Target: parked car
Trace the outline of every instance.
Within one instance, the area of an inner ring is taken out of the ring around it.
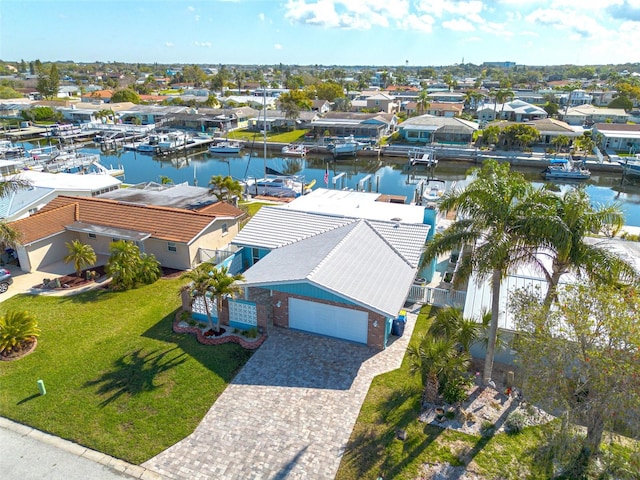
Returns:
[[[11,273],[9,270],[5,269],[0,269],[0,294],[6,292],[11,284],[13,283],[13,278],[11,277]]]

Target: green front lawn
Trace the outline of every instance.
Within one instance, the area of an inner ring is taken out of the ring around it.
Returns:
[[[292,143],[301,141],[308,130],[295,130],[287,132],[267,132],[267,142]],[[262,145],[264,138],[262,134],[246,130],[238,130],[229,133],[229,138],[237,140],[241,140],[247,142],[252,142],[256,145]]]
[[[37,317],[42,332],[36,350],[20,360],[0,363],[0,415],[54,434],[94,449],[134,463],[141,463],[190,434],[238,370],[251,357],[249,352],[234,344],[211,347],[198,344],[193,336],[172,333],[171,324],[179,305],[178,289],[184,280],[163,280],[129,292],[115,293],[102,290],[69,297],[17,296],[0,303],[0,313],[15,309],[29,311]],[[36,383],[40,378],[45,382],[47,394],[39,397]]]
[[[474,436],[421,423],[417,419],[420,411],[421,385],[418,374],[414,377],[409,374],[409,362],[406,354],[401,368],[376,377],[373,381],[360,413],[341,463],[336,480],[350,480],[377,479],[381,476],[385,479],[401,479],[412,480],[420,477],[421,465],[447,462],[453,466],[461,466],[470,462],[471,470],[488,479],[498,478],[518,480],[523,478],[540,480],[550,478],[550,474],[545,465],[536,455],[545,444],[544,427],[527,427],[518,435],[499,434],[487,437]],[[412,345],[419,343],[419,338],[426,330],[428,317],[432,315],[430,306],[424,306],[419,316],[411,341]],[[622,457],[628,457],[638,445],[616,443],[603,447]],[[407,430],[407,440],[403,442],[395,437],[397,429]]]

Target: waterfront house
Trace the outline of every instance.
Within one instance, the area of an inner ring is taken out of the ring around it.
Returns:
[[[162,266],[182,270],[190,268],[209,258],[210,253],[225,247],[237,233],[239,219],[244,215],[241,210],[220,201],[197,210],[136,204],[107,199],[70,196],[58,196],[39,211],[27,218],[9,223],[21,236],[20,243],[15,247],[22,270],[27,272],[42,269],[48,265],[62,261],[67,252],[66,243],[76,240],[91,245],[98,256],[104,262],[109,254],[109,246],[112,241],[123,240],[135,242],[145,254],[153,254]]]
[[[399,133],[404,141],[412,143],[468,144],[472,142],[474,133],[479,127],[477,123],[456,117],[452,118],[426,114],[424,115],[408,118],[398,126]]]
[[[601,137],[601,144],[608,153],[635,153],[640,152],[640,125],[635,124],[596,123],[593,127],[592,131],[594,137]]]
[[[83,175],[64,173],[50,173],[31,170],[23,170],[20,174],[9,178],[18,178],[28,183],[30,187],[9,193],[0,199],[0,218],[7,222],[24,218],[37,212],[59,195],[84,196],[90,197],[99,195],[110,191],[119,189],[122,181],[109,175]]]
[[[326,135],[334,137],[347,137],[352,135],[357,139],[363,141],[377,142],[384,136],[390,135],[395,131],[397,124],[397,118],[394,114],[372,113],[344,112],[328,112],[327,114],[314,120],[309,124],[310,130],[309,135],[319,138]]]
[[[381,194],[318,189],[282,207],[262,207],[233,241],[241,250],[246,301],[257,304],[257,325],[266,325],[269,317],[274,325],[344,339],[382,349],[386,346],[391,329],[391,323],[403,307],[418,270],[423,247],[435,221],[435,210],[409,205],[380,202]]]
[[[98,102],[100,101],[104,103],[110,103],[112,97],[114,92],[110,90],[96,90],[89,93],[86,93],[81,96],[81,102]]]
[[[582,105],[575,107],[571,107],[566,110],[561,109],[558,116],[564,121],[570,125],[591,125],[595,123],[603,123],[608,122],[620,124],[628,122],[629,116],[624,109],[610,108],[603,108],[590,105]]]
[[[540,139],[538,143],[545,146],[549,146],[555,148],[553,144],[554,139],[561,135],[569,137],[570,141],[582,135],[582,129],[575,129],[563,121],[551,118],[542,119],[525,122],[526,124],[535,128],[540,132]]]
[[[522,122],[536,120],[548,117],[548,114],[544,109],[521,100],[514,100],[502,104],[488,103],[480,104],[476,112],[478,121],[481,124],[496,120],[505,120],[517,122]]]

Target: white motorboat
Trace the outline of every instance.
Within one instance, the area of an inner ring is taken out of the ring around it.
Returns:
[[[174,151],[186,145],[188,140],[186,133],[182,132],[168,132],[158,143],[158,150],[163,153],[169,153]]]
[[[22,146],[18,146],[14,145],[11,141],[7,140],[0,140],[0,157],[7,158],[13,158],[23,156],[25,152],[25,150]]]
[[[571,159],[551,159],[549,166],[541,173],[546,180],[588,180],[592,173],[587,169],[583,167],[582,162],[576,162]]]
[[[365,145],[355,140],[354,135],[349,135],[351,136],[339,139],[332,143],[327,146],[327,148],[332,154],[335,158],[343,156],[355,156],[358,151],[362,150]]]
[[[243,147],[242,143],[236,141],[224,140],[218,140],[211,145],[208,149],[209,152],[215,154],[232,154],[239,153]]]
[[[307,152],[306,146],[299,144],[291,144],[283,147],[281,151],[283,155],[288,156],[301,157],[306,156]]]
[[[244,182],[246,194],[254,196],[262,195],[263,196],[287,198],[294,198],[304,194],[308,188],[300,178],[293,176],[286,176],[273,176],[257,179],[248,179]]]
[[[621,165],[623,169],[623,173],[626,175],[640,176],[640,154],[636,154],[635,157],[626,157],[622,158],[618,157],[617,162]]]

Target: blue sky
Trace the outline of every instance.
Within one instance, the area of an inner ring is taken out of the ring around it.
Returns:
[[[79,62],[104,61],[217,64],[262,64],[420,66],[491,61],[510,61],[530,65],[577,64],[613,64],[640,61],[640,0],[341,0],[178,0],[168,1],[146,0],[127,1],[79,0],[0,0],[0,59],[7,61],[26,60],[71,60]]]

